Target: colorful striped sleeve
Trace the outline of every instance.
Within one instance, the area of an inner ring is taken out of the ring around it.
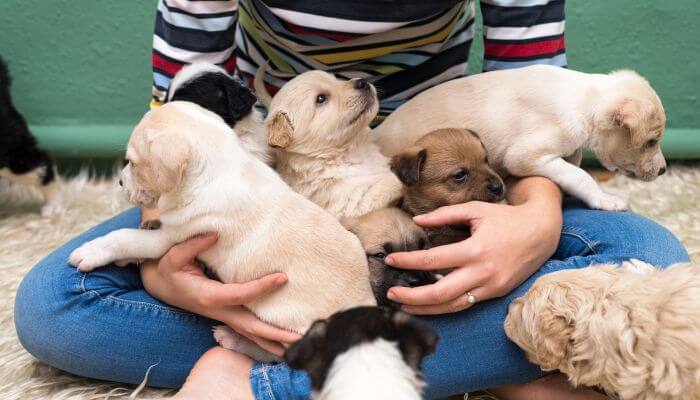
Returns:
[[[184,65],[198,61],[206,61],[220,65],[230,72],[234,71],[236,62],[234,50],[235,45],[234,40],[237,17],[238,0],[218,1],[174,0],[158,0],[153,40],[152,60],[153,80],[152,94],[153,98],[152,106],[158,105],[165,100],[171,79]]]
[[[546,64],[565,67],[566,63],[564,30],[565,26],[565,17],[564,0],[481,0],[481,6],[484,28],[484,71],[514,68],[535,64]]]

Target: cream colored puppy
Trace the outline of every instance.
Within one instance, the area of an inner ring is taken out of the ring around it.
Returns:
[[[121,172],[122,183],[132,203],[145,207],[160,209],[162,226],[158,230],[120,229],[85,244],[71,253],[69,262],[83,272],[119,260],[159,258],[174,245],[196,235],[211,232],[219,233],[218,243],[198,257],[224,282],[247,282],[274,272],[284,272],[289,282],[274,293],[245,305],[261,319],[280,327],[302,333],[317,319],[325,319],[335,312],[352,306],[376,304],[370,285],[367,262],[360,241],[328,213],[289,188],[270,167],[243,149],[240,140],[218,116],[192,103],[175,101],[149,112],[136,127],[129,141],[126,158],[129,162]],[[216,339],[227,341],[227,332],[219,331]]]
[[[529,359],[546,370],[559,370],[567,375],[574,385],[601,386],[610,394],[616,393],[621,400],[700,400],[700,265],[678,264],[661,271],[638,260],[632,260],[619,266],[605,265],[555,272],[539,278],[525,295],[512,303],[505,324],[506,334],[526,352]]]
[[[566,192],[583,200],[592,208],[608,210],[624,210],[626,206],[623,200],[602,191],[591,176],[579,167],[583,148],[591,149],[605,167],[648,181],[665,172],[666,164],[659,145],[665,126],[665,113],[659,98],[645,79],[631,71],[619,71],[608,74],[588,74],[551,66],[538,65],[524,68],[489,72],[447,82],[426,90],[400,107],[374,130],[383,153],[392,157],[430,131],[441,128],[462,127],[477,131],[489,154],[489,161],[502,176],[544,176],[554,181]]]
[[[324,71],[310,71],[296,77],[284,85],[271,101],[266,121],[268,132],[268,144],[277,149],[277,169],[281,176],[293,189],[302,194],[337,217],[355,217],[389,205],[397,201],[401,195],[402,185],[396,176],[390,171],[388,158],[383,155],[372,139],[369,124],[378,111],[378,102],[375,88],[364,79],[343,81]]]

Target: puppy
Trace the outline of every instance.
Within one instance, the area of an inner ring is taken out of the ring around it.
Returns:
[[[59,214],[63,211],[62,201],[58,189],[59,181],[53,162],[46,152],[38,148],[36,140],[31,133],[25,120],[13,105],[10,91],[11,79],[6,63],[0,57],[0,177],[5,178],[15,183],[36,186],[42,193],[45,200],[40,212],[42,216],[49,216]]]
[[[505,327],[508,337],[524,350],[530,360],[546,370],[559,370],[567,375],[574,385],[601,386],[610,394],[616,393],[621,400],[641,400],[700,399],[700,275],[699,265],[678,264],[661,271],[640,261],[632,260],[619,266],[605,265],[555,272],[539,278],[524,296],[511,303]]]
[[[421,369],[422,359],[433,352],[438,342],[438,336],[432,329],[405,313],[384,308],[370,307],[359,307],[334,314],[328,320],[315,322],[303,338],[290,346],[285,354],[284,359],[291,368],[306,370],[311,380],[313,400],[385,400],[390,399],[413,400],[421,399],[421,392],[424,385]]]
[[[360,241],[330,215],[288,187],[271,168],[245,150],[237,137],[220,117],[192,103],[177,101],[166,104],[148,113],[136,127],[128,144],[126,158],[129,162],[120,173],[121,181],[132,203],[143,207],[160,209],[162,226],[158,230],[121,229],[86,243],[71,253],[69,262],[83,272],[119,260],[159,258],[175,244],[199,234],[218,232],[218,243],[197,257],[224,282],[246,282],[274,272],[285,272],[289,282],[270,295],[244,305],[261,319],[277,326],[302,333],[317,319],[326,318],[335,312],[352,306],[376,304],[369,282],[367,262]],[[227,335],[225,328],[216,338],[223,342]],[[235,337],[229,343],[241,344]]]
[[[579,167],[583,148],[590,148],[608,170],[618,170],[646,181],[652,180],[666,171],[666,164],[659,145],[664,129],[666,118],[660,99],[646,80],[633,71],[619,71],[608,74],[589,74],[551,66],[539,65],[522,68],[490,72],[450,81],[424,91],[400,107],[374,130],[384,154],[394,155],[421,136],[434,129],[448,127],[467,127],[477,132],[487,149],[491,163],[502,176],[544,176],[555,182],[566,192],[581,199],[592,208],[607,210],[622,210],[626,208],[625,202],[602,191],[591,176]]]
[[[341,80],[324,71],[309,71],[296,77],[284,85],[271,101],[266,121],[269,145],[279,150],[277,157],[277,170],[285,181],[294,189],[325,209],[336,217],[354,217],[395,203],[401,195],[401,184],[389,169],[387,158],[382,155],[371,137],[369,122],[375,117],[378,110],[378,102],[375,88],[364,79]]]
[[[399,309],[401,305],[386,298],[387,292],[393,286],[415,287],[435,283],[437,279],[436,275],[428,271],[399,269],[386,265],[383,261],[389,253],[425,249],[429,247],[429,241],[424,231],[412,221],[409,215],[397,208],[384,208],[371,212],[359,217],[348,217],[341,219],[341,223],[359,238],[366,254],[369,267],[371,285],[378,305]]]
[[[472,201],[498,202],[504,199],[505,187],[499,175],[490,167],[486,149],[474,132],[464,129],[445,128],[431,132],[418,140],[413,146],[394,156],[391,161],[391,169],[405,185],[401,205],[411,216],[427,213],[441,207]],[[446,226],[426,229],[431,245],[436,246],[457,242],[466,239],[469,235],[469,228],[462,226]]]
[[[229,75],[223,68],[210,63],[199,62],[183,67],[174,77],[169,88],[168,101],[187,101],[192,102],[222,117],[226,123],[234,129],[240,140],[241,145],[248,151],[269,165],[273,165],[273,154],[267,144],[266,133],[263,114],[254,107],[257,99],[250,89],[242,83]]]

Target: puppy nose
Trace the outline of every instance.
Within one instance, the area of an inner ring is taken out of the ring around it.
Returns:
[[[123,187],[123,184],[122,179],[119,179],[119,185]]]
[[[422,282],[420,278],[416,276],[410,275],[408,276],[407,276],[405,280],[409,287],[414,287],[421,286]]]
[[[360,90],[367,90],[369,89],[369,85],[366,79],[357,79],[354,83],[353,85],[355,89]]]
[[[666,167],[661,167],[658,173],[659,177],[660,176],[664,174],[665,174],[666,170],[667,170]]]
[[[503,186],[500,181],[494,180],[490,180],[487,185],[487,189],[492,193],[498,196],[502,195],[504,190]]]

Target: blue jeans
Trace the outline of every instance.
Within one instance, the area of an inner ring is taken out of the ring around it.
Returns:
[[[69,253],[82,243],[119,228],[139,226],[139,210],[131,209],[88,231],[63,246],[36,265],[25,278],[18,291],[15,308],[15,323],[21,343],[29,352],[42,361],[57,368],[86,377],[130,383],[140,382],[149,366],[156,364],[149,376],[149,385],[163,387],[179,387],[200,355],[215,345],[211,331],[213,321],[172,307],[153,298],[145,291],[135,266],[102,268],[86,274],[80,273],[66,263]],[[558,270],[584,267],[592,263],[612,262],[617,263],[630,258],[638,258],[659,266],[688,261],[688,254],[671,233],[656,223],[630,212],[607,212],[588,209],[567,199],[564,211],[564,226],[556,254],[529,279],[505,297],[480,303],[463,312],[425,319],[438,331],[441,339],[436,352],[424,361],[424,370],[428,385],[426,396],[430,398],[531,380],[544,375],[540,369],[526,360],[523,353],[504,334],[502,325],[510,302],[524,293],[538,276]],[[283,364],[255,364],[250,379],[257,399],[307,399],[311,396],[309,382],[305,373],[291,370]]]

